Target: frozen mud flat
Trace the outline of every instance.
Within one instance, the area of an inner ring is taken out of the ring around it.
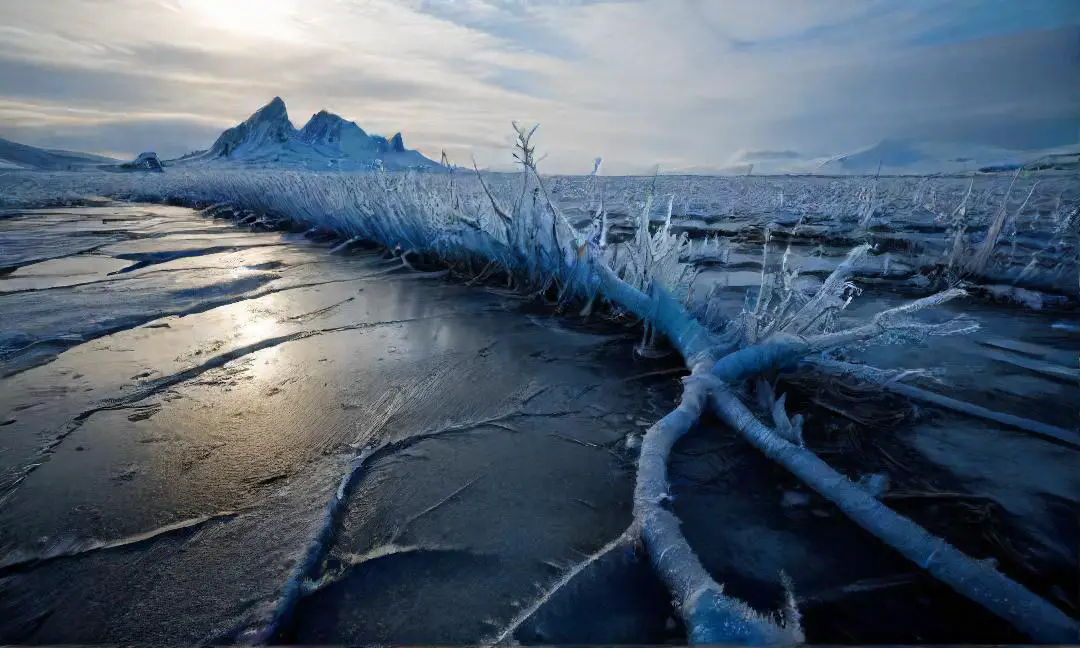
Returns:
[[[267,616],[316,530],[349,462],[365,447],[380,447],[351,491],[320,570],[321,580],[301,600],[281,640],[302,643],[459,643],[492,637],[573,565],[617,536],[629,524],[634,461],[624,442],[668,411],[679,388],[670,375],[648,375],[676,367],[676,360],[634,360],[635,331],[552,318],[498,292],[420,277],[370,251],[339,256],[297,235],[246,232],[179,208],[121,205],[24,213],[0,221],[3,245],[0,415],[0,642],[51,643],[233,641],[239,630]],[[688,537],[715,578],[762,610],[777,607],[781,568],[795,580],[810,642],[1024,641],[1002,622],[930,580],[831,509],[730,432],[707,424],[680,444],[671,467],[676,509]],[[914,417],[898,398],[881,407],[844,410],[824,386],[799,386],[796,409],[809,415],[807,442],[848,473],[888,471],[894,482],[891,504],[978,557],[997,558],[1006,571],[1075,615],[1077,547],[1075,450],[954,415],[926,411]],[[543,607],[517,634],[522,641],[568,643],[683,641],[664,589],[631,551],[609,554]],[[1016,378],[994,378],[1021,413],[1068,426],[1062,403],[1076,403],[1076,384],[977,352],[990,347],[967,340],[954,357]],[[1036,317],[1044,363],[1077,350],[1076,339]],[[1014,321],[994,310],[1003,334]],[[956,387],[980,394],[981,382]]]

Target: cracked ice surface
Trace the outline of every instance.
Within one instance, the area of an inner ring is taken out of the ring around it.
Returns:
[[[613,450],[641,419],[654,419],[671,393],[642,399],[642,387],[659,382],[624,379],[656,368],[632,359],[633,334],[575,331],[520,313],[518,300],[415,276],[374,253],[329,256],[325,246],[287,235],[243,233],[180,208],[120,206],[33,211],[2,222],[5,239],[22,241],[0,288],[3,315],[0,466],[0,640],[37,643],[151,641],[176,644],[226,636],[265,616],[313,535],[349,462],[362,446],[388,444],[359,475],[327,552],[326,583],[300,603],[294,626],[302,640],[470,641],[488,634],[577,557],[603,546],[629,523],[632,464]],[[665,637],[665,608],[658,606],[635,619],[634,636]],[[404,604],[415,597],[447,613],[430,615]]]

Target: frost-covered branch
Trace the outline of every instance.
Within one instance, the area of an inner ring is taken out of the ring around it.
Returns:
[[[966,271],[973,274],[978,274],[984,271],[994,250],[998,237],[1005,226],[1008,218],[1008,201],[1014,185],[1022,170],[1022,166],[1015,173],[1002,201],[1000,208],[989,225],[986,235],[979,248],[965,266]]]
[[[857,264],[865,259],[871,248],[869,244],[863,244],[851,250],[843,261],[827,278],[814,297],[791,317],[780,329],[784,332],[803,335],[810,332],[815,325],[820,327],[827,312],[834,310],[842,310],[851,300],[850,289],[854,288],[847,280]]]
[[[713,579],[703,567],[681,531],[679,520],[666,505],[671,499],[667,477],[667,463],[674,444],[696,424],[708,399],[708,362],[702,362],[684,382],[684,389],[680,405],[650,428],[642,441],[634,499],[635,528],[642,538],[654,567],[670,591],[693,644],[787,645],[804,641],[797,613],[792,604],[780,620],[774,620],[755,611],[743,602],[724,593],[724,588]]]
[[[954,318],[939,324],[928,324],[900,319],[903,315],[940,305],[954,299],[968,295],[963,289],[950,289],[879,313],[872,317],[869,323],[853,328],[832,333],[826,333],[811,337],[806,340],[812,350],[817,351],[871,339],[890,331],[907,331],[922,335],[949,335],[973,332],[978,329],[978,323],[964,316]]]

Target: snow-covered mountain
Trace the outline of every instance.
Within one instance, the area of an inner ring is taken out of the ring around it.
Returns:
[[[815,172],[823,173],[874,174],[880,167],[881,173],[892,174],[958,173],[974,171],[987,166],[1021,165],[1035,154],[1031,152],[1016,151],[974,144],[949,142],[935,142],[905,139],[885,139],[871,146],[848,153],[819,159],[816,165]]]
[[[289,119],[284,102],[276,96],[272,101],[258,110],[243,122],[223,132],[209,149],[208,156],[215,158],[235,158],[239,159],[257,156],[261,153],[278,152],[274,149],[288,146],[296,138],[296,131]]]
[[[1027,160],[1023,165],[1027,170],[1050,170],[1069,171],[1080,170],[1080,144],[1046,152],[1038,156]],[[1016,170],[1020,166],[1015,164],[996,164],[981,167],[979,171],[988,172],[1002,172]]]
[[[380,168],[389,170],[442,168],[439,164],[425,157],[417,151],[406,149],[400,132],[389,139],[367,133],[356,123],[324,110],[314,115],[302,129],[297,130],[290,121],[284,101],[276,96],[272,101],[258,110],[243,122],[223,132],[208,150],[169,161],[170,165],[229,165],[304,168],[316,170],[358,170]]]
[[[103,165],[117,164],[118,161],[107,157],[91,154],[60,150],[54,150],[42,149],[0,138],[0,168],[10,168],[48,170],[81,170]]]
[[[873,145],[843,154],[820,157],[807,156],[791,150],[739,151],[718,167],[691,167],[665,170],[665,174],[714,175],[771,175],[794,174],[850,175],[872,175],[878,172],[889,175],[915,175],[1005,171],[1025,167],[1033,170],[1077,168],[1080,145],[1040,151],[1017,151],[966,143],[925,141],[910,139],[885,139]]]

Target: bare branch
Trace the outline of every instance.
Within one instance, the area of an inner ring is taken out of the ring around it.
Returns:
[[[495,213],[507,224],[511,223],[511,219],[499,205],[483,178],[482,174],[479,170],[474,157],[473,159],[473,166],[480,183],[490,202]]]

